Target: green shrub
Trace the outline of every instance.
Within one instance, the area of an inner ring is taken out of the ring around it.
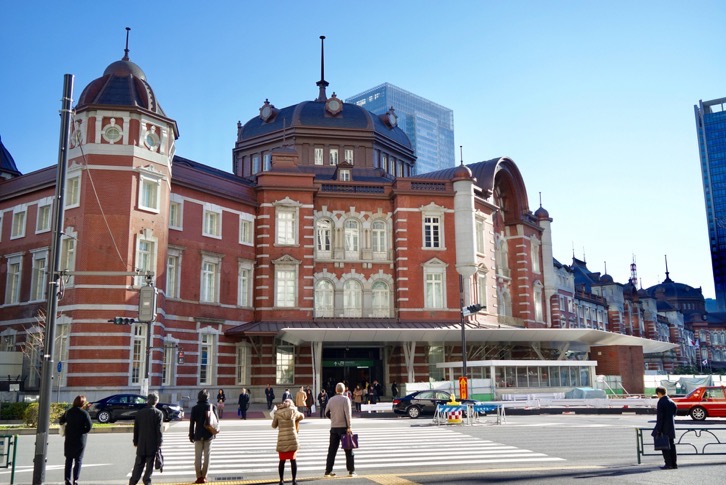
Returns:
[[[0,405],[0,420],[9,421],[22,420],[24,415],[25,410],[29,405],[29,403],[21,402],[2,402]]]
[[[37,427],[38,421],[38,402],[28,404],[23,415],[23,420],[27,427]],[[59,419],[68,407],[68,403],[51,403],[50,414],[50,425],[57,424]]]

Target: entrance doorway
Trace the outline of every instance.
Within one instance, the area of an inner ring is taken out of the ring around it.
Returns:
[[[345,383],[351,391],[358,385],[362,386],[375,380],[382,382],[383,376],[383,363],[381,357],[381,348],[377,347],[325,347],[322,353],[322,383],[328,393],[334,396],[336,383],[341,382]]]

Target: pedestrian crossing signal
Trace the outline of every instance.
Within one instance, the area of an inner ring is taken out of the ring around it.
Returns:
[[[177,354],[177,364],[184,364],[184,352],[180,350]]]
[[[479,304],[476,304],[465,307],[462,308],[462,315],[464,316],[468,316],[474,314],[478,312],[484,308],[484,306]]]
[[[137,321],[133,318],[121,317],[115,317],[112,319],[107,321],[116,325],[131,325],[135,323]]]

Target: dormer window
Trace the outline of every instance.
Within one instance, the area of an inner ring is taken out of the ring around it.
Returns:
[[[351,180],[351,173],[349,169],[339,170],[339,180],[342,181],[346,181],[346,182]]]
[[[270,104],[268,99],[266,99],[263,105],[260,109],[260,117],[264,123],[270,122],[274,119],[278,112],[274,105]]]

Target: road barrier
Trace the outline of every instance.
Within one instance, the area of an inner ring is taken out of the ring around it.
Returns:
[[[675,443],[678,455],[726,455],[726,427],[701,427],[699,428],[677,428]],[[654,449],[653,441],[651,436],[652,428],[636,428],[637,461],[640,465],[642,456],[662,456],[661,452]]]
[[[10,485],[14,484],[15,467],[17,447],[17,435],[0,435],[0,468],[11,468]]]

